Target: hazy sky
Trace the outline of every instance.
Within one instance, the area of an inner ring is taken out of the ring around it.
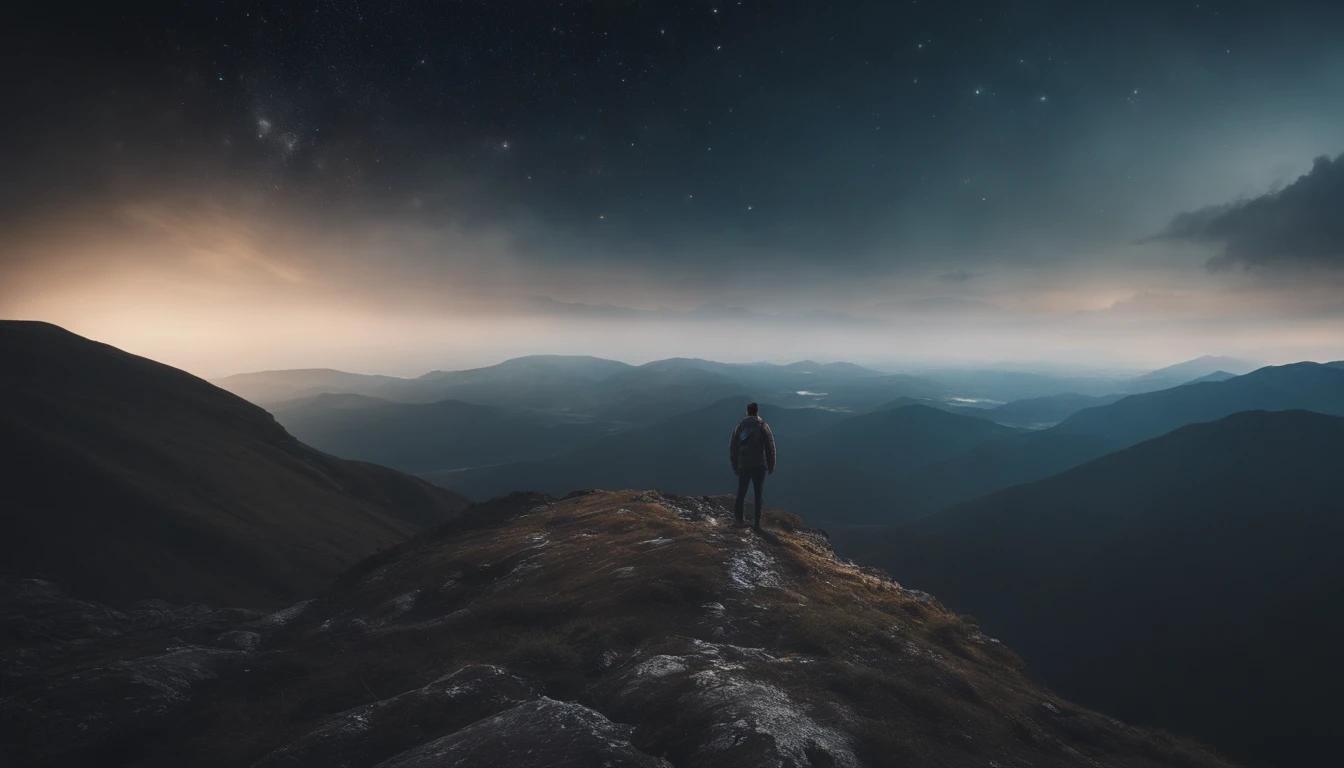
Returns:
[[[1344,3],[1316,2],[735,2],[488,2],[149,3],[18,10],[2,33],[7,119],[0,122],[0,316],[44,319],[208,376],[256,368],[322,366],[402,374],[485,363],[528,352],[580,352],[640,361],[679,354],[727,359],[850,359],[865,363],[1057,361],[1086,366],[1159,365],[1210,352],[1274,361],[1344,357],[1344,159],[1344,13]]]

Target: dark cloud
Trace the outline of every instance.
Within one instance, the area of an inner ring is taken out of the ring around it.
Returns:
[[[1209,269],[1215,271],[1240,266],[1248,268],[1278,265],[1321,265],[1331,267],[1344,267],[1344,154],[1332,159],[1326,156],[1317,158],[1311,171],[1284,188],[1258,197],[1177,215],[1159,238],[1222,245],[1222,252],[1208,262]]]

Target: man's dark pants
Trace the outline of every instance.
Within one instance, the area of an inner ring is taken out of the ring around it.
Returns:
[[[734,510],[736,519],[742,522],[744,518],[744,505],[748,484],[754,485],[755,521],[759,526],[762,508],[762,489],[766,474],[766,467],[744,467],[739,469],[738,476],[738,488]]]

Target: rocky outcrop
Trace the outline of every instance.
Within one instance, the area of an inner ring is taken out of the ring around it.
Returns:
[[[926,594],[906,590],[882,574],[836,558],[822,533],[803,529],[797,517],[768,509],[761,534],[733,526],[728,499],[594,490],[561,499],[522,493],[491,502],[358,564],[321,595],[267,616],[152,603],[124,613],[64,597],[50,584],[8,581],[1,590],[5,659],[0,715],[4,756],[15,764],[84,765],[321,766],[411,768],[434,766],[574,766],[804,768],[855,766],[1222,766],[1220,760],[1193,746],[1071,706],[1024,678],[1014,654]]]

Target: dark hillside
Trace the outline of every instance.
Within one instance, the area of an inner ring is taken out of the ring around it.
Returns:
[[[1039,482],[1011,488],[905,525],[856,536],[844,550],[889,570],[908,585],[929,590],[956,610],[969,612],[1024,656],[1035,677],[1080,701],[1126,719],[1189,734],[1262,765],[1321,765],[1335,762],[1334,725],[1344,712],[1336,693],[1344,683],[1344,618],[1339,613],[1344,596],[1344,419],[1301,411],[1240,413],[1215,422],[1191,425]]]
[[[336,459],[297,442],[262,409],[186,373],[40,323],[3,322],[0,331],[0,439],[7,448],[0,476],[7,498],[0,510],[0,557],[8,571],[39,574],[68,583],[76,594],[119,604],[150,597],[231,605],[275,606],[319,588],[344,567],[462,509],[464,498],[382,467]]]

